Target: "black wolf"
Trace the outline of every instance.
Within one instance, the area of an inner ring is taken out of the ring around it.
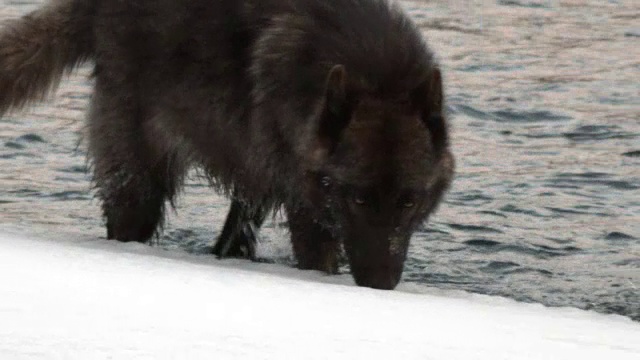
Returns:
[[[252,255],[253,233],[269,211],[282,207],[287,214],[294,251],[300,268],[337,272],[339,252],[343,243],[357,285],[392,290],[400,279],[411,235],[435,209],[453,178],[454,160],[449,148],[441,72],[418,28],[397,4],[384,0],[56,0],[0,29],[0,114],[44,100],[65,73],[87,60],[94,63],[95,86],[89,113],[89,153],[109,239],[147,242],[161,226],[166,202],[174,199],[188,167],[200,166],[211,180],[213,186],[234,198],[224,229],[214,250],[221,255]]]

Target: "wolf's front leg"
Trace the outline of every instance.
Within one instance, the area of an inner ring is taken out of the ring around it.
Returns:
[[[257,231],[264,222],[267,212],[265,208],[261,206],[253,206],[233,198],[223,229],[214,246],[212,253],[221,258],[228,257],[248,258],[254,260],[256,257],[256,245],[257,241],[256,236]]]
[[[340,242],[329,231],[318,224],[307,210],[301,209],[287,211],[294,254],[298,262],[298,268],[303,269],[319,270],[331,274],[336,274],[338,271],[338,260],[340,252]]]

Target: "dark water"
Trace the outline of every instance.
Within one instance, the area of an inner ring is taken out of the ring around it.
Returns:
[[[433,221],[415,236],[403,281],[450,289],[459,289],[557,306],[570,306],[626,315],[640,322],[640,2],[633,0],[475,1],[418,1],[404,3],[423,28],[444,67],[453,122],[453,147],[458,160],[458,175],[451,192]],[[86,171],[83,118],[90,93],[89,68],[85,68],[65,82],[51,102],[0,120],[0,227],[52,234],[72,230],[103,238],[103,226]],[[178,206],[178,215],[172,213],[160,245],[169,249],[179,248],[198,253],[207,252],[224,219],[229,202],[213,193],[202,180],[190,180]],[[291,251],[279,217],[267,224],[261,233],[260,256],[273,261],[290,263]],[[33,8],[39,1],[0,1],[0,18],[15,16]]]

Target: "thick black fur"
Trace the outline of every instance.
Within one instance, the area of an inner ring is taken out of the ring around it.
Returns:
[[[89,153],[109,239],[147,242],[162,225],[166,201],[172,201],[182,185],[185,172],[194,165],[204,170],[217,190],[235,197],[214,253],[226,255],[255,257],[253,229],[261,224],[267,211],[283,207],[289,217],[295,253],[300,267],[335,272],[340,244],[344,244],[357,284],[392,289],[399,281],[411,234],[437,206],[453,177],[454,161],[449,148],[443,86],[440,70],[420,31],[400,7],[385,0],[56,0],[0,30],[0,114],[43,99],[65,73],[86,60],[94,61],[95,88],[89,116]]]

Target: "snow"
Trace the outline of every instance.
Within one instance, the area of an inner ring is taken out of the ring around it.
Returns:
[[[640,359],[640,325],[620,316],[606,315],[566,308],[550,308],[480,295],[403,287],[393,292],[355,287],[349,276],[326,276],[316,272],[301,271],[280,265],[257,264],[235,260],[220,261],[208,256],[169,251],[138,244],[125,244],[71,234],[62,239],[48,234],[47,239],[6,233],[0,236],[0,359],[433,359]]]

